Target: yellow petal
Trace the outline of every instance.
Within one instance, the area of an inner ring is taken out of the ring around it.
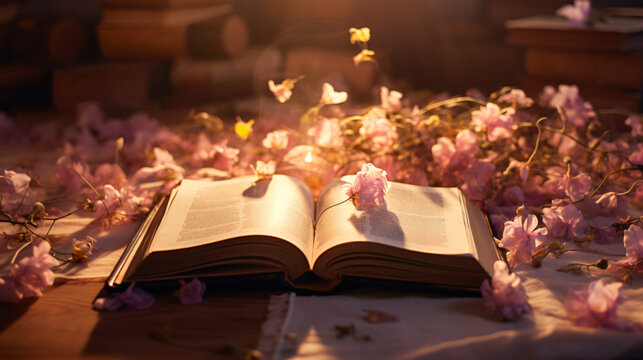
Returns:
[[[355,44],[357,41],[367,43],[370,39],[370,28],[366,27],[363,27],[359,29],[355,28],[351,28],[349,29],[350,35],[351,33],[350,40],[351,44]]]
[[[370,61],[374,61],[374,60],[372,56],[376,55],[374,51],[367,49],[363,49],[360,53],[353,57],[354,65],[356,66],[360,64],[361,62]]]
[[[235,125],[235,133],[243,139],[247,139],[252,132],[252,127],[254,123],[254,120],[250,120],[246,122],[240,119],[242,118],[237,118],[237,121]]]

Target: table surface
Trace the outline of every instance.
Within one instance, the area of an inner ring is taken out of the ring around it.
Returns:
[[[267,311],[267,306],[272,292],[268,290],[245,290],[209,293],[200,304],[182,305],[171,295],[157,296],[155,304],[149,309],[133,311],[100,312],[93,310],[91,304],[103,287],[105,281],[96,280],[71,280],[56,284],[47,290],[43,297],[12,304],[0,303],[0,358],[4,359],[28,357],[69,358],[77,357],[120,358],[160,357],[165,358],[244,358],[246,348],[255,348]]]

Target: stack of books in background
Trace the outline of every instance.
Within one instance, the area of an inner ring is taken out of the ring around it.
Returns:
[[[246,21],[234,13],[232,0],[103,0],[100,19],[95,29],[101,61],[82,65],[55,69],[53,76],[53,103],[59,109],[74,108],[79,101],[99,101],[103,107],[119,109],[139,109],[155,103],[192,103],[211,100],[218,96],[230,96],[249,95],[251,82],[260,55],[257,50],[249,49],[249,31]]]
[[[609,16],[588,26],[570,26],[564,18],[550,17],[531,17],[507,21],[509,33],[507,40],[511,44],[524,46],[526,50],[524,60],[525,75],[523,79],[523,86],[531,93],[538,93],[544,85],[575,84],[579,86],[582,97],[591,102],[598,109],[619,108],[640,113],[643,88],[643,17]]]

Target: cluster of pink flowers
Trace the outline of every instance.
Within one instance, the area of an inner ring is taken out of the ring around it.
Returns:
[[[491,282],[485,280],[481,286],[481,290],[485,307],[491,312],[499,315],[505,320],[516,320],[531,310],[526,293],[522,285],[519,277],[514,273],[509,274],[509,269],[504,261],[498,261],[494,263],[494,273]]]

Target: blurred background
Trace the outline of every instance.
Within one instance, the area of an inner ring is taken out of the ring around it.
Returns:
[[[337,89],[348,90],[355,101],[374,101],[377,87],[382,84],[399,90],[422,89],[434,93],[461,94],[473,87],[487,93],[505,85],[522,86],[525,80],[525,48],[507,43],[506,20],[535,15],[553,15],[558,8],[573,1],[557,0],[327,0],[321,1],[285,0],[0,0],[0,110],[51,109],[73,112],[78,101],[99,101],[104,108],[114,112],[190,106],[268,95],[267,81],[306,75],[296,88],[300,100],[317,101],[323,81],[330,81]],[[349,43],[348,28],[370,26],[372,35],[369,48],[375,52],[376,62],[354,66],[352,58],[360,48]],[[593,0],[594,8],[619,7],[642,8],[641,1]],[[630,92],[638,96],[633,103],[640,102],[640,87]]]

